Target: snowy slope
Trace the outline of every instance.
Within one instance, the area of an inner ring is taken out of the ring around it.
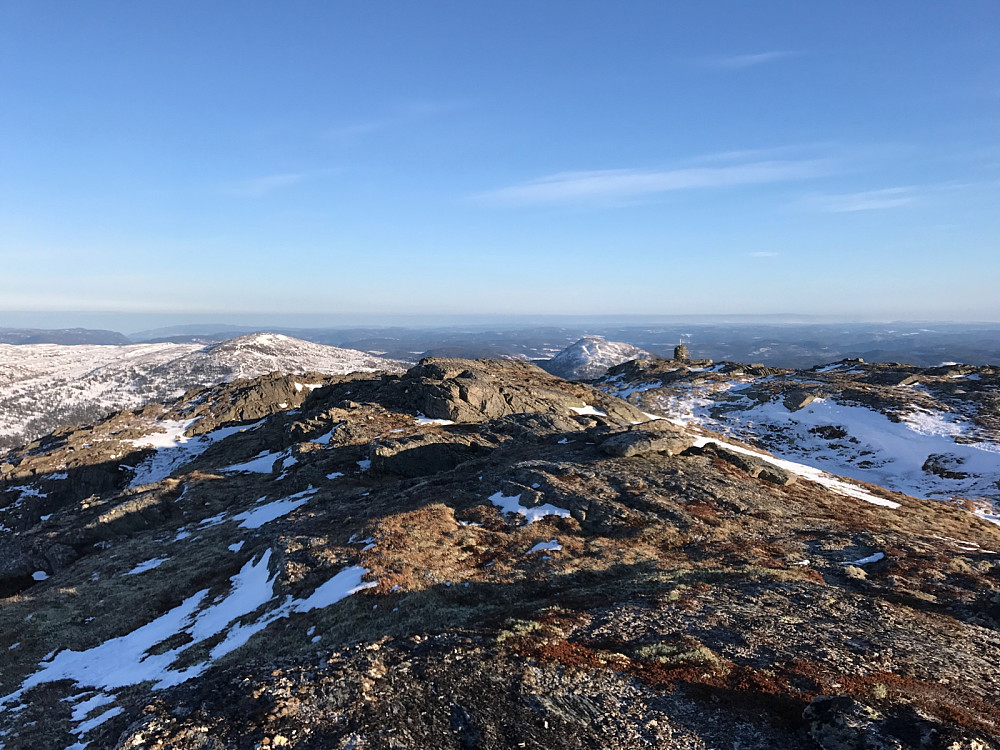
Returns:
[[[9,447],[45,434],[61,424],[90,421],[115,410],[135,407],[148,402],[173,399],[193,387],[258,376],[269,372],[341,374],[358,371],[402,370],[398,363],[354,350],[321,345],[281,335],[261,333],[244,336],[218,344],[158,343],[123,346],[0,345],[0,448]]]
[[[926,377],[928,383],[881,387],[882,400],[866,403],[857,390],[869,375],[860,366],[847,372],[835,365],[826,368],[758,378],[742,374],[734,376],[703,370],[690,370],[670,382],[630,382],[621,375],[606,378],[601,389],[639,403],[650,412],[679,424],[696,425],[764,448],[775,455],[845,477],[865,481],[917,497],[942,500],[965,498],[995,506],[1000,500],[1000,431],[984,426],[974,413],[962,413],[960,401],[947,404],[932,396],[935,378]],[[785,400],[785,394],[805,383],[823,395],[794,410]],[[897,405],[888,409],[885,393],[896,393]],[[978,373],[959,377],[980,385]],[[774,389],[770,397],[760,395],[767,389]]]
[[[630,360],[652,358],[650,353],[624,342],[610,342],[599,336],[585,336],[560,352],[548,361],[539,363],[541,367],[551,374],[570,380],[586,380],[602,376],[611,367]]]

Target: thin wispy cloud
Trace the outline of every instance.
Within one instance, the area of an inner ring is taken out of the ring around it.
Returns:
[[[225,186],[223,191],[234,196],[248,198],[258,198],[298,183],[305,179],[306,175],[301,173],[282,173],[251,178],[230,183]]]
[[[834,166],[828,159],[804,159],[800,160],[764,160],[722,165],[692,166],[661,170],[623,169],[566,172],[554,174],[524,183],[481,193],[474,197],[480,201],[500,205],[535,205],[610,202],[634,199],[668,192],[701,189],[724,188],[812,179],[830,173]]]
[[[808,208],[828,213],[845,213],[891,209],[908,205],[914,202],[917,198],[916,191],[910,187],[894,187],[883,189],[840,194],[817,195],[809,196],[803,200],[803,204]]]
[[[352,141],[365,136],[427,120],[431,120],[470,107],[470,101],[412,101],[396,105],[386,115],[345,122],[330,128],[326,134],[332,141]]]
[[[699,58],[697,62],[706,67],[724,70],[740,70],[783,60],[801,55],[801,51],[783,50],[775,50],[756,53]]]

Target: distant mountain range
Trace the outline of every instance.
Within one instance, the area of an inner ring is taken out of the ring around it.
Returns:
[[[0,344],[20,345],[43,344],[78,345],[125,345],[133,343],[129,338],[120,333],[113,331],[81,328],[59,329],[0,328]]]
[[[407,362],[424,357],[508,358],[532,361],[547,360],[586,335],[629,344],[659,357],[670,357],[678,342],[686,343],[695,358],[756,363],[785,368],[805,368],[846,358],[862,358],[869,362],[901,362],[929,368],[949,361],[977,365],[1000,364],[1000,323],[827,323],[777,322],[764,320],[674,322],[654,325],[604,323],[553,325],[484,325],[421,327],[272,328],[273,332],[316,343],[363,351]],[[218,325],[191,325],[157,329],[132,334],[130,340],[113,332],[84,330],[50,331],[0,328],[0,342],[17,343],[212,343],[255,332],[253,328]]]
[[[358,351],[321,345],[276,334],[252,334],[216,344],[176,343],[65,346],[54,344],[16,345],[0,344],[0,448],[11,447],[54,430],[59,425],[92,421],[113,411],[176,398],[191,388],[263,375],[270,372],[339,374],[375,370],[402,371],[402,364]]]

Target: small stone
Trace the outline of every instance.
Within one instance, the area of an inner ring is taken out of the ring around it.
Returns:
[[[848,578],[859,580],[867,580],[867,574],[861,567],[854,565],[844,565],[844,571]]]

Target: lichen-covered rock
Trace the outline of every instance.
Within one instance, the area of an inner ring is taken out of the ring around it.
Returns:
[[[645,419],[641,412],[626,403],[585,386],[572,384],[550,375],[534,365],[512,360],[493,360],[477,362],[445,359],[425,359],[406,373],[398,382],[412,408],[431,418],[463,422],[481,422],[514,414],[530,413],[563,416],[578,414],[603,418],[613,424],[627,424]]]
[[[697,438],[680,429],[661,421],[653,421],[640,426],[634,426],[625,432],[614,434],[601,443],[601,450],[609,456],[626,457],[645,453],[660,452],[670,455],[676,455],[693,446]]]

